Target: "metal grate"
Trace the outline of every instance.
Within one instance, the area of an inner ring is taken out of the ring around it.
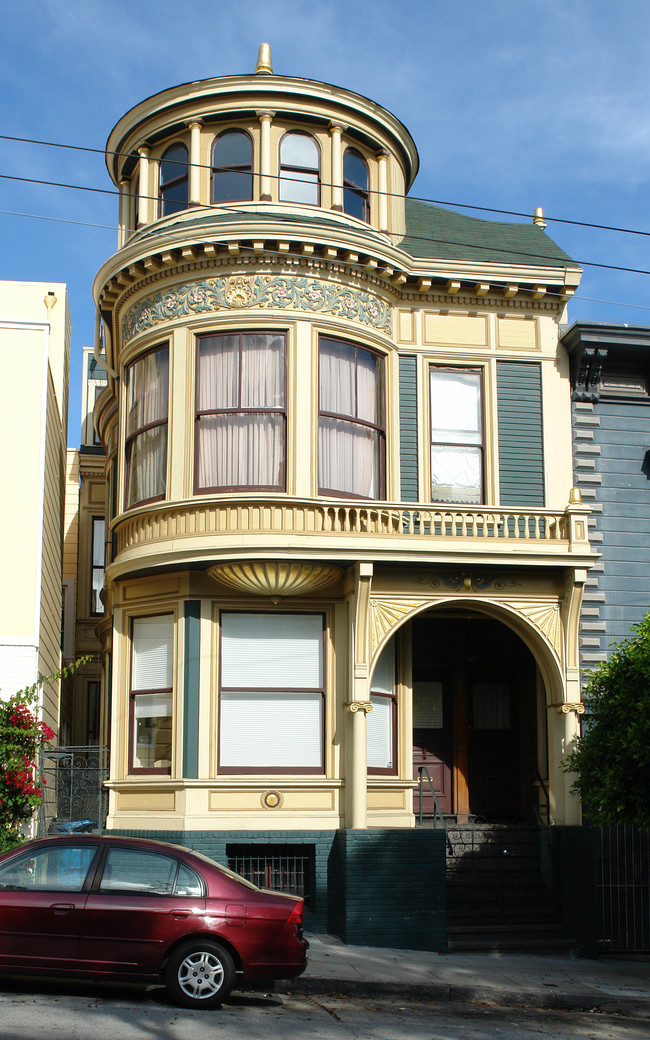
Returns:
[[[315,847],[308,845],[271,845],[250,844],[246,845],[228,845],[226,849],[229,868],[260,887],[302,896],[306,905],[311,907],[313,898],[313,884],[315,853]]]
[[[103,785],[108,778],[108,748],[101,746],[61,746],[47,749],[42,753],[40,768],[45,781],[44,798],[37,815],[37,835],[41,836],[49,832],[94,830],[103,828],[106,819],[108,795]]]
[[[599,836],[596,882],[600,915],[600,944],[604,950],[614,952],[650,952],[650,832],[642,832],[629,825],[618,825],[601,828]]]

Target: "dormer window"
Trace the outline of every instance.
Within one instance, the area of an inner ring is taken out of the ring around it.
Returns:
[[[344,212],[366,222],[370,220],[369,199],[369,181],[368,168],[364,159],[356,150],[349,148],[345,151],[343,165]]]
[[[251,201],[253,192],[252,155],[252,141],[248,134],[240,130],[230,130],[221,134],[214,142],[212,158],[212,202],[243,201]]]
[[[316,140],[307,134],[291,132],[283,137],[280,146],[280,166],[279,197],[280,201],[319,205],[320,201],[320,153]]]
[[[183,144],[177,143],[168,148],[163,155],[160,164],[160,187],[159,191],[160,205],[160,216],[164,217],[188,208],[188,150]]]

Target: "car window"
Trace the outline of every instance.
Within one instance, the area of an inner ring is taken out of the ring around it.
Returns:
[[[101,892],[123,892],[158,895],[176,895],[195,896],[202,894],[202,882],[196,874],[175,858],[138,849],[120,848],[111,848],[108,853],[99,888]]]
[[[16,857],[0,865],[0,890],[64,891],[77,892],[81,891],[98,846],[84,844],[83,846],[65,845],[17,854]]]

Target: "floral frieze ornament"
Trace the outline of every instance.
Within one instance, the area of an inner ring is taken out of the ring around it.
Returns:
[[[177,285],[161,291],[134,304],[126,313],[122,326],[122,340],[126,343],[139,333],[166,322],[189,315],[248,308],[301,310],[307,312],[324,312],[364,324],[390,335],[392,330],[391,307],[377,296],[338,284],[304,277],[299,278],[259,275],[250,279],[242,276],[209,279]]]

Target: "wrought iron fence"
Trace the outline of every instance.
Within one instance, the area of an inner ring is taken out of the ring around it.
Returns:
[[[107,813],[107,794],[103,783],[108,777],[108,748],[101,746],[62,746],[46,749],[41,755],[40,768],[45,782],[44,798],[37,815],[36,830],[38,836],[58,831],[77,831],[100,829],[104,827]]]
[[[650,832],[642,832],[629,825],[618,825],[599,829],[596,883],[600,917],[600,945],[604,951],[627,953],[650,952]]]

